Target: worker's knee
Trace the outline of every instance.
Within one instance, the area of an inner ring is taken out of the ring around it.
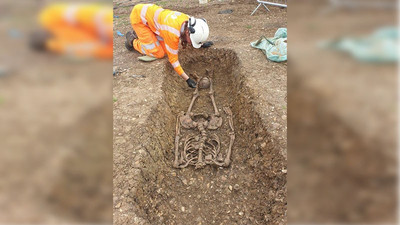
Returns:
[[[155,57],[159,59],[164,58],[165,54],[163,52],[162,54],[160,53],[156,54],[154,54],[154,58]]]
[[[161,46],[157,47],[159,48],[156,48],[154,52],[151,53],[154,55],[154,57],[159,58],[163,58],[165,55],[165,53]]]

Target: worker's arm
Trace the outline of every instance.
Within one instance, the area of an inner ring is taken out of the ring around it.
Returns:
[[[184,72],[182,67],[181,66],[178,58],[179,44],[179,39],[172,41],[165,41],[165,46],[166,48],[169,61],[173,67],[176,72],[183,78],[186,80],[184,76],[186,75],[187,76]]]
[[[196,82],[190,78],[189,77],[184,71],[179,62],[178,56],[179,46],[179,37],[177,40],[173,41],[165,41],[165,46],[166,48],[169,61],[173,67],[174,69],[179,75],[181,77],[187,82],[189,87],[194,88],[196,87]]]

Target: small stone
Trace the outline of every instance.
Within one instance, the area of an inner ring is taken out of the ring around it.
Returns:
[[[234,187],[234,188],[236,191],[239,190],[240,187],[239,184],[235,184]]]
[[[185,179],[182,180],[182,181],[184,185],[187,185],[188,183],[189,182]]]
[[[282,172],[286,174],[287,173],[287,169],[282,169]]]
[[[229,187],[228,187],[231,192],[233,188],[230,184]]]
[[[181,211],[184,212],[185,212],[185,207],[181,207]]]
[[[242,216],[245,214],[243,212],[239,212],[239,215]]]
[[[285,116],[284,114],[281,118],[283,119],[281,120],[286,120],[287,118],[286,114]]]
[[[267,144],[266,142],[263,142],[261,145],[262,148],[265,148]]]
[[[113,69],[113,76],[118,75],[119,71],[119,68],[116,66],[114,66]]]
[[[121,207],[121,202],[119,203],[115,206],[116,209],[117,207],[117,209]]]
[[[276,129],[280,128],[280,124],[276,123],[272,123],[272,130],[278,130]]]

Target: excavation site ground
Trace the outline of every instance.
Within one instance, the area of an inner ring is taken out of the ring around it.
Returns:
[[[165,2],[161,1],[159,5],[195,16],[206,18],[210,26],[210,39],[215,43],[212,48],[195,50],[189,49],[179,50],[179,60],[186,72],[196,78],[207,77],[211,80],[217,113],[222,121],[217,129],[205,129],[206,137],[218,136],[221,152],[226,153],[230,143],[233,143],[229,165],[223,166],[212,164],[199,167],[192,165],[182,168],[174,168],[175,155],[176,125],[180,115],[187,111],[192,99],[194,91],[174,72],[172,67],[166,59],[158,60],[148,63],[139,62],[137,58],[141,54],[127,51],[124,46],[124,37],[116,37],[114,43],[114,70],[118,72],[113,81],[114,99],[114,199],[114,224],[286,224],[286,176],[287,172],[286,139],[286,63],[273,63],[268,61],[263,53],[250,47],[250,42],[258,39],[261,35],[272,36],[279,27],[286,27],[286,9],[272,8],[270,13],[260,10],[252,17],[248,16],[256,6],[253,1],[226,1],[212,2],[204,6],[198,7],[198,1],[177,2],[171,1]],[[198,89],[199,97],[195,100],[192,110],[194,120],[208,121],[216,112],[208,89]],[[130,30],[129,17],[133,2],[114,1],[114,15],[119,16],[114,21],[115,30],[125,33]],[[201,135],[198,129],[183,129],[178,144],[182,149],[187,135]],[[220,10],[233,9],[233,14],[217,14]],[[232,142],[232,129],[229,122],[233,124],[234,141]],[[231,121],[226,109],[232,112]],[[211,159],[211,155],[204,158]]]

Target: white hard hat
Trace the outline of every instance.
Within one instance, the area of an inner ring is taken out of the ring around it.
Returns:
[[[192,44],[194,48],[200,48],[202,44],[206,41],[209,35],[209,28],[207,23],[205,19],[197,19],[193,17],[190,17],[188,23],[188,27]]]

